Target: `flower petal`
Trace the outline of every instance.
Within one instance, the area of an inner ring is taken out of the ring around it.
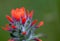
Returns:
[[[12,25],[12,28],[15,29],[16,29],[16,26]]]
[[[10,16],[6,15],[6,18],[11,22],[13,22],[12,18]]]
[[[23,25],[26,21],[26,18],[24,18],[26,17],[22,18],[22,23]]]
[[[33,14],[33,10],[29,13],[29,17],[32,18]]]
[[[26,32],[22,32],[22,35],[26,35]]]
[[[37,20],[34,20],[31,24],[32,27],[35,23],[36,25]]]
[[[37,25],[37,29],[38,28],[44,24],[44,22],[42,21]]]

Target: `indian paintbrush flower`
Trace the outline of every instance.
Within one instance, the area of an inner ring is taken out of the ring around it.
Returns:
[[[36,36],[34,32],[36,32],[34,31],[45,23],[42,21],[38,23],[40,24],[36,25],[37,20],[32,20],[33,14],[33,10],[30,12],[23,7],[21,8],[16,8],[16,10],[12,9],[11,12],[11,17],[7,15],[6,16],[7,20],[11,23],[9,24],[7,24],[5,28],[1,28],[4,30],[6,30],[10,32],[10,34],[11,38],[7,41],[35,41],[33,40],[37,41],[41,41],[43,40],[39,39],[39,36]]]

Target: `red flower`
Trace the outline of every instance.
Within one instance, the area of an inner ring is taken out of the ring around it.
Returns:
[[[25,8],[23,6],[22,8],[18,9],[20,8],[16,8],[16,10],[12,9],[11,13],[12,17],[19,21],[21,17],[23,17],[25,14]]]

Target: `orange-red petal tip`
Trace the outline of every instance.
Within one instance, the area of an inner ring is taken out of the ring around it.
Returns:
[[[36,25],[37,20],[34,20],[31,24],[32,27],[35,23]]]
[[[23,25],[26,21],[26,18],[24,18],[26,17],[22,18],[22,23]]]
[[[15,29],[16,29],[16,26],[12,25],[12,28]]]
[[[22,32],[22,35],[26,35],[26,32]]]
[[[32,10],[29,15],[30,18],[32,18],[33,14],[34,11]]]
[[[13,39],[9,39],[8,41],[15,41]]]
[[[13,22],[12,18],[10,16],[6,15],[6,18],[11,22]]]
[[[37,26],[37,28],[45,24],[44,23],[42,20]]]

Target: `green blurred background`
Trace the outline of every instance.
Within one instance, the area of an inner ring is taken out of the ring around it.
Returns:
[[[42,20],[44,21],[44,26],[43,26],[37,30],[38,33],[43,32],[41,33],[47,34],[47,38],[42,38],[43,41],[60,41],[60,0],[0,0],[0,29],[2,26],[6,26],[4,25],[9,23],[8,22],[6,18],[5,17],[6,15],[10,15],[11,11],[10,13],[11,9],[15,8],[13,9],[18,8],[19,8],[23,6],[30,11],[33,9],[34,10],[34,14],[33,19],[38,19],[38,22]],[[9,32],[5,31],[4,32],[1,28],[0,31],[0,41],[7,41],[9,37],[10,37]]]

